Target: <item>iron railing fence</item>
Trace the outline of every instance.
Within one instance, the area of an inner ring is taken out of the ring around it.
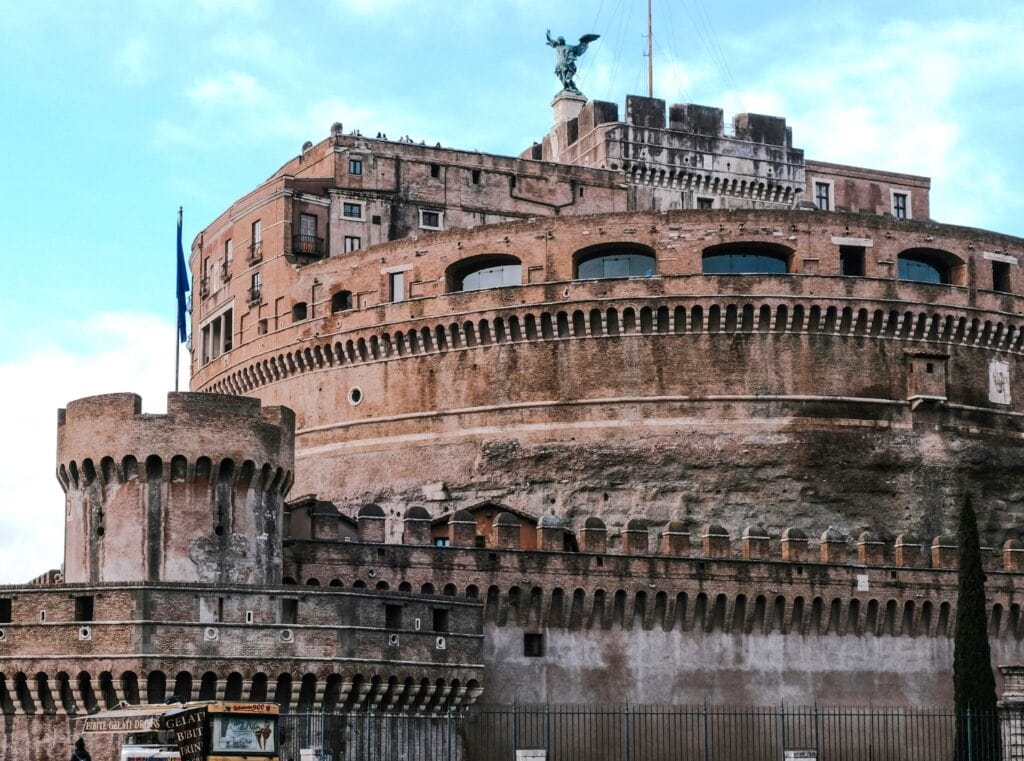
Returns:
[[[322,761],[515,761],[520,750],[544,751],[545,761],[782,761],[797,751],[806,751],[806,758],[837,761],[1010,761],[1010,743],[1021,742],[1024,753],[1024,714],[1013,712],[962,715],[938,709],[821,707],[817,706],[732,707],[701,705],[475,705],[469,709],[439,713],[370,710],[337,714],[291,714],[281,716],[281,758],[285,761],[299,761],[301,748],[318,748]]]

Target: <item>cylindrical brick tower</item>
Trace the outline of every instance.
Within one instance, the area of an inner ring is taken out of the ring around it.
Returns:
[[[126,392],[79,399],[58,412],[57,476],[66,494],[65,580],[70,583],[142,581],[274,584],[281,581],[281,532],[283,501],[294,478],[294,414],[286,407],[262,407],[257,399],[219,395],[187,393],[169,393],[166,415],[141,414],[141,397]]]

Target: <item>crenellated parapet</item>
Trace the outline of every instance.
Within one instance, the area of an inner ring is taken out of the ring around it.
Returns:
[[[584,520],[578,534],[578,551],[565,551],[573,532],[552,515],[537,521],[537,548],[523,549],[520,543],[522,516],[500,511],[493,519],[493,530],[481,543],[478,524],[469,510],[460,510],[449,517],[446,536],[405,530],[403,544],[384,544],[377,530],[337,542],[294,541],[285,560],[287,583],[408,591],[483,600],[485,622],[528,629],[607,629],[758,634],[785,633],[845,636],[952,637],[957,588],[955,537],[939,536],[927,541],[904,535],[885,542],[866,530],[853,537],[831,526],[812,539],[796,527],[774,537],[760,525],[748,525],[736,539],[720,524],[691,527],[678,519],[653,527],[634,518],[612,536],[602,520],[593,516]],[[1000,553],[987,549],[990,635],[1014,644],[1024,638],[1021,603],[1024,598],[1024,576],[1020,575],[1024,544],[1008,539]],[[427,513],[421,506],[408,509],[405,522],[425,520]]]
[[[166,415],[142,414],[140,397],[133,394],[114,394],[77,399],[59,412],[57,477],[66,495],[65,580],[69,583],[124,581],[177,581],[272,584],[281,578],[281,538],[283,502],[294,477],[294,414],[286,407],[262,407],[257,399],[205,394],[169,393]]]

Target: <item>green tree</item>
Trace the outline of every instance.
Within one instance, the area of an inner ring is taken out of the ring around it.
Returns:
[[[992,670],[985,600],[985,576],[982,565],[979,535],[976,516],[969,493],[965,493],[960,513],[958,532],[959,561],[958,570],[958,589],[953,669],[955,710],[958,717],[955,760],[960,761],[991,761],[999,758],[1001,748],[994,674]]]

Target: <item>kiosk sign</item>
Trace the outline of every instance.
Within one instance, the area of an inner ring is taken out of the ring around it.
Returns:
[[[813,748],[809,749],[784,749],[783,761],[817,761],[818,757],[817,749]]]
[[[205,729],[207,716],[207,707],[187,710],[167,716],[164,721],[164,726],[173,732],[177,743],[182,761],[204,761],[206,754]]]

